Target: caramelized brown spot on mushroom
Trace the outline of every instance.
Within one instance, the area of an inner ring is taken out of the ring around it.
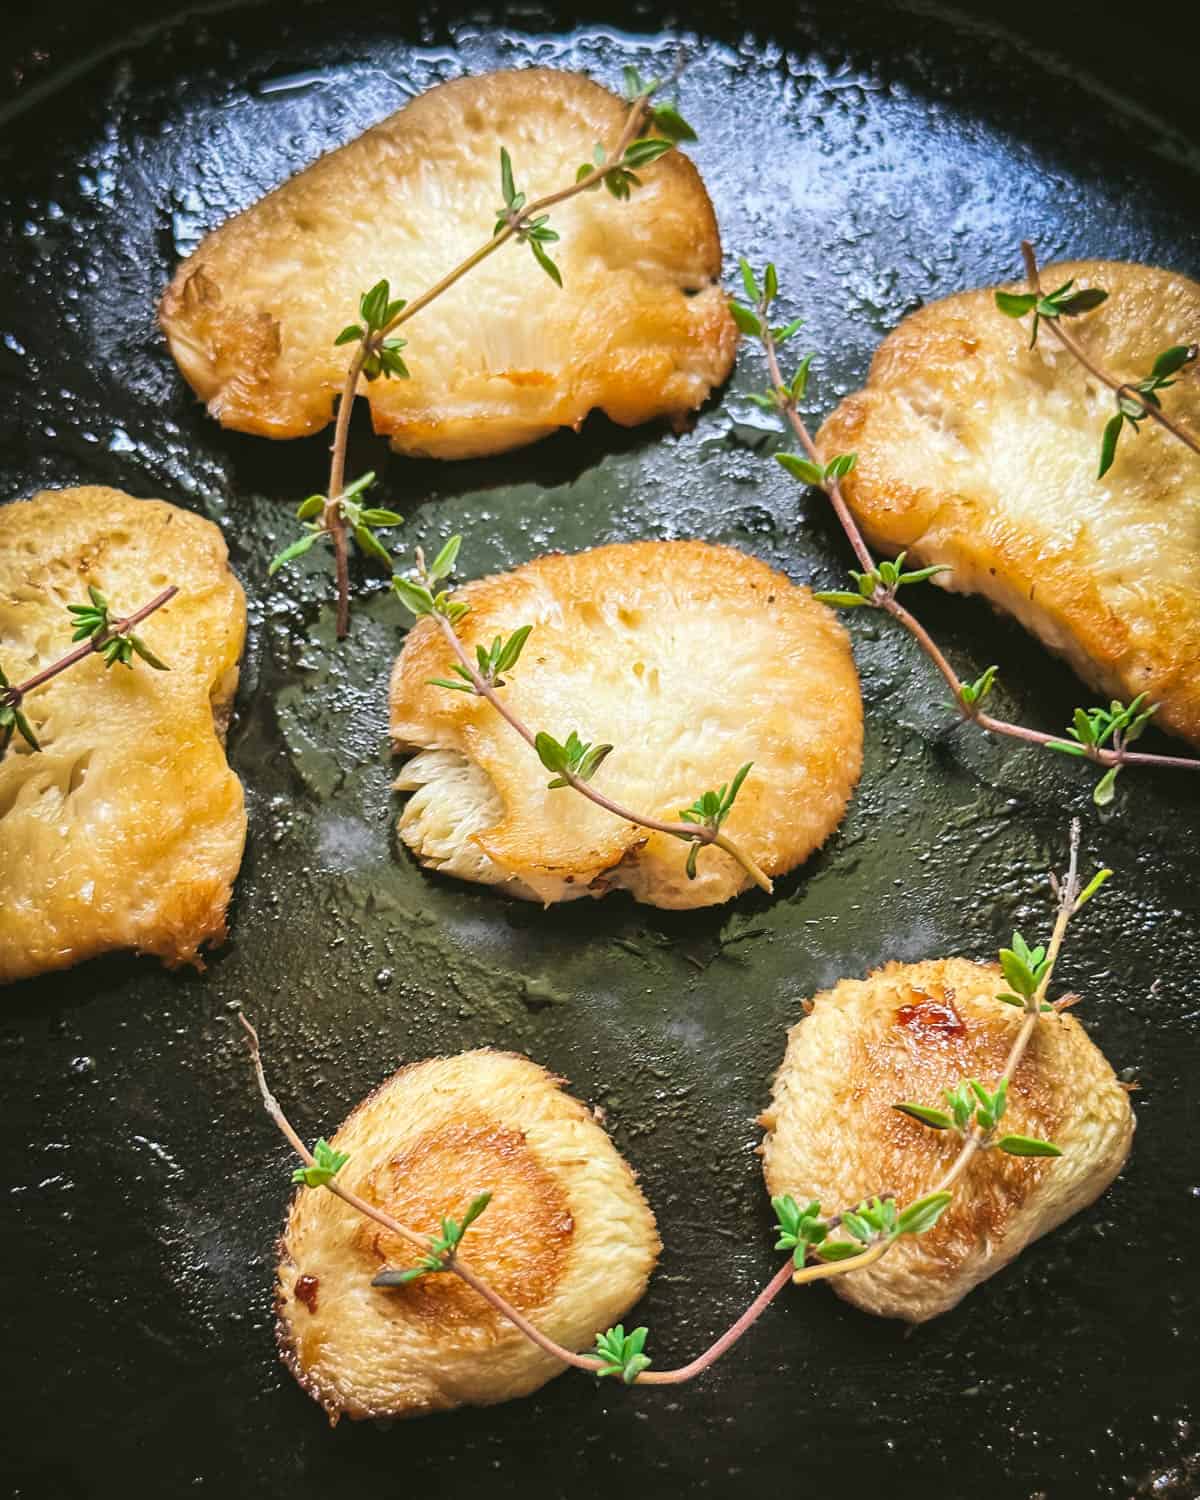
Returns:
[[[316,1314],[318,1307],[319,1278],[313,1275],[304,1274],[297,1278],[293,1290],[295,1299],[303,1303],[311,1314]]]
[[[418,1232],[438,1233],[442,1218],[461,1219],[470,1202],[482,1192],[492,1192],[492,1201],[464,1239],[462,1258],[518,1309],[529,1313],[547,1304],[565,1271],[574,1225],[565,1193],[555,1176],[538,1161],[523,1132],[503,1127],[483,1115],[452,1121],[426,1134],[374,1172],[362,1195]],[[421,1317],[442,1327],[470,1324],[489,1329],[499,1328],[499,1317],[454,1275],[433,1274],[379,1295],[402,1299],[406,1318]],[[363,1220],[356,1232],[377,1262],[402,1269],[415,1265],[420,1257],[411,1245]]]
[[[878,1026],[859,1040],[845,1093],[845,1106],[862,1121],[865,1138],[875,1141],[869,1177],[895,1191],[901,1205],[922,1194],[952,1162],[962,1142],[954,1132],[932,1130],[892,1108],[900,1100],[944,1108],[944,1091],[973,1076],[991,1088],[1004,1065],[1012,1038],[1022,1019],[1020,1010],[998,1003],[981,1011],[975,1002],[959,1011],[949,987],[915,988],[907,984],[896,988],[896,1009],[882,1012]],[[994,1149],[980,1155],[971,1169],[972,1193],[959,1195],[923,1242],[925,1250],[941,1254],[948,1265],[957,1264],[980,1240],[996,1239],[1027,1193],[1031,1182],[1047,1170],[1046,1163],[1010,1157]],[[1052,1140],[1063,1123],[1062,1104],[1044,1074],[1045,1035],[1035,1035],[1012,1081],[1004,1129]]]
[[[947,989],[942,1000],[937,1000],[923,991],[910,991],[910,994],[922,996],[901,1006],[896,1013],[897,1023],[909,1029],[917,1040],[933,1040],[965,1034],[966,1026],[953,1003],[953,990]]]

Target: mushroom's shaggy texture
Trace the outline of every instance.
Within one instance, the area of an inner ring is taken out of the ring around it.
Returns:
[[[460,1219],[473,1198],[490,1191],[492,1201],[463,1239],[460,1256],[518,1311],[567,1348],[584,1350],[642,1296],[661,1247],[654,1219],[632,1172],[590,1112],[541,1067],[519,1055],[481,1050],[404,1067],[359,1105],[330,1141],[349,1157],[336,1180],[413,1230],[437,1234],[442,1218]],[[566,1367],[527,1339],[457,1276],[432,1274],[402,1286],[372,1287],[381,1269],[414,1267],[421,1258],[414,1248],[324,1190],[301,1188],[292,1202],[282,1242],[277,1288],[278,1328],[283,1358],[302,1385],[332,1417],[414,1416],[466,1404],[485,1405],[529,1394]]]
[[[159,500],[140,500],[104,487],[41,492],[31,500],[0,507],[0,661],[11,683],[26,680],[71,650],[73,619],[66,606],[87,601],[89,584],[109,599],[115,619],[132,613],[171,583],[180,593],[137,628],[170,671],[157,671],[135,657],[132,670],[91,656],[27,695],[23,707],[42,748],[34,754],[17,735],[0,763],[0,982],[15,980],[121,948],[156,955],[170,966],[199,962],[199,949],[226,936],[225,914],[243,854],[246,826],[242,785],[227,763],[222,745],[247,625],[243,590],[230,570],[221,531],[207,520]]]
[[[865,389],[844,399],[817,434],[823,454],[856,451],[858,463],[841,488],[871,543],[921,563],[950,565],[934,582],[953,591],[979,593],[1012,614],[1099,691],[1126,700],[1147,692],[1161,726],[1200,744],[1200,574],[1195,567],[1200,524],[1200,457],[1148,419],[1136,435],[1126,428],[1110,471],[1097,478],[1103,428],[1115,412],[1114,397],[1043,327],[1035,347],[1029,348],[1029,319],[1017,322],[997,310],[991,287],[936,300],[905,319],[878,348]],[[1110,296],[1097,310],[1071,321],[1071,329],[1098,365],[1122,381],[1143,379],[1166,347],[1200,342],[1200,284],[1176,273],[1123,262],[1081,261],[1044,267],[1041,283],[1049,290],[1072,278],[1079,288],[1104,287]],[[1200,379],[1189,373],[1160,398],[1184,427],[1200,436]]]
[[[831,610],[761,561],[726,547],[683,541],[616,544],[572,555],[547,556],[455,592],[471,609],[456,628],[469,654],[527,623],[533,627],[520,660],[501,690],[505,702],[531,729],[615,745],[591,784],[627,809],[671,822],[702,793],[729,783],[744,762],[754,762],[723,828],[770,876],[793,870],[838,827],[861,767],[863,705],[846,632]],[[647,830],[592,804],[571,789],[548,789],[549,777],[528,744],[483,699],[428,684],[451,671],[451,649],[432,619],[413,629],[393,671],[390,732],[398,750],[419,750],[403,768],[396,786],[414,792],[401,815],[400,835],[426,865],[464,878],[503,885],[514,894],[548,903],[625,888],[646,904],[682,909],[725,902],[749,886],[752,878],[731,855],[712,847],[699,853],[696,879],[686,877],[687,846],[671,834]]]
[[[330,421],[353,351],[333,341],[358,315],[359,296],[382,278],[390,278],[393,297],[415,298],[488,240],[500,206],[500,149],[509,149],[519,187],[531,200],[572,183],[599,141],[611,149],[622,132],[628,106],[585,76],[563,71],[531,69],[464,78],[437,86],[355,140],[326,156],[207,236],[178,269],[161,302],[160,321],[180,371],[222,425],[279,439],[314,433]],[[586,191],[552,209],[550,223],[562,238],[551,246],[564,286],[554,286],[523,244],[507,244],[403,328],[410,378],[362,382],[376,428],[400,452],[448,458],[494,454],[534,441],[563,426],[578,427],[594,407],[626,426],[662,417],[680,422],[730,374],[738,335],[719,284],[722,251],[712,205],[694,165],[676,150],[636,174],[643,180],[627,202],[615,202],[606,191]]]
[[[792,1029],[770,1106],[762,1118],[764,1171],[771,1195],[791,1194],[802,1205],[817,1198],[827,1213],[845,1209],[876,1193],[890,1192],[901,1206],[929,1193],[954,1159],[962,1143],[956,1132],[933,1130],[892,1108],[899,1101],[942,1108],[945,1090],[972,1076],[990,1089],[1004,1066],[1024,1012],[995,998],[1007,988],[998,967],[949,958],[912,964],[890,963],[864,980],[845,980],[815,998],[810,1014]],[[954,1198],[932,1231],[901,1239],[877,1264],[833,1279],[834,1290],[864,1310],[916,1323],[944,1313],[1038,1238],[1096,1199],[1116,1177],[1129,1153],[1135,1124],[1127,1093],[1081,1025],[1068,1013],[1043,1015],[1011,1082],[1002,1131],[1050,1140],[1063,1150],[1060,1158],[1022,1158],[991,1149],[977,1154],[953,1188]]]

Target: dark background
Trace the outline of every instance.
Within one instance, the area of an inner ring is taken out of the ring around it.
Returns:
[[[0,995],[6,1189],[0,1263],[7,1488],[20,1497],[493,1493],[582,1498],[616,1491],[1058,1497],[1197,1494],[1195,1241],[1200,1215],[1192,1093],[1200,1062],[1196,869],[1200,797],[1187,776],[1125,776],[1111,812],[1092,808],[1087,769],[954,727],[933,669],[885,622],[851,621],[868,714],[866,773],[842,831],[774,896],[681,917],[635,907],[624,897],[544,912],[420,874],[394,844],[384,687],[405,619],[378,577],[362,576],[352,639],[334,650],[327,570],[319,559],[268,584],[264,561],[291,529],[291,505],[322,482],[327,437],[279,446],[218,430],[181,384],[155,330],[153,306],[176,261],[230,213],[443,77],[530,61],[584,69],[611,84],[630,59],[649,71],[689,46],[682,98],[730,255],[779,261],[787,313],[808,319],[814,419],[860,382],[878,338],[921,301],[1017,273],[1024,233],[1043,257],[1109,254],[1200,272],[1193,68],[1158,14],[1048,6],[992,18],[933,6],[638,9],[621,2],[600,11],[308,5],[62,5],[10,18],[0,108],[0,495],[23,496],[39,486],[101,481],[200,510],[222,524],[251,602],[251,629],[230,754],[247,787],[251,837],[232,912],[233,939],[201,978],[113,959]],[[259,1022],[275,1087],[306,1136],[326,1131],[400,1061],[487,1043],[528,1051],[605,1111],[616,1141],[641,1173],[668,1248],[638,1318],[660,1366],[690,1358],[734,1317],[776,1266],[752,1125],[804,995],[890,958],[990,953],[1013,927],[1048,928],[1047,864],[1062,859],[1069,815],[1083,816],[1086,864],[1105,859],[1118,877],[1077,927],[1060,976],[1087,997],[1080,1015],[1116,1066],[1142,1082],[1131,1165],[1107,1196],[945,1317],[915,1332],[853,1312],[822,1288],[785,1297],[705,1380],[673,1392],[616,1388],[567,1374],[527,1401],[394,1427],[328,1426],[273,1357],[271,1263],[292,1165],[255,1099],[233,1012],[241,1005]],[[467,573],[609,539],[695,535],[751,548],[802,581],[830,587],[849,559],[820,506],[764,458],[778,442],[743,394],[762,383],[756,355],[745,350],[731,386],[682,439],[602,423],[495,462],[439,465],[393,459],[357,420],[350,465],[382,472],[378,499],[407,513],[406,547],[464,528]],[[1001,664],[1003,707],[1049,729],[1091,695],[985,606],[927,592],[919,608],[963,671]]]

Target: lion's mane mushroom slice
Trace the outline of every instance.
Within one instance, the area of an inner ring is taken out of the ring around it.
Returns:
[[[241,783],[226,762],[222,740],[236,686],[246,623],[244,592],[228,567],[226,543],[215,524],[162,501],[137,499],[104,487],[42,492],[32,499],[0,507],[0,661],[12,683],[27,679],[70,650],[73,622],[66,606],[87,601],[89,584],[107,597],[117,618],[131,613],[171,583],[180,593],[138,628],[170,671],[156,671],[137,659],[132,670],[89,657],[29,694],[23,706],[42,747],[33,754],[17,735],[0,764],[0,982],[16,980],[117,949],[157,955],[169,966],[198,962],[199,949],[226,936],[225,916],[247,833]]]
[[[933,581],[953,591],[981,594],[1014,616],[1102,693],[1128,700],[1148,692],[1160,725],[1200,745],[1200,573],[1195,566],[1200,525],[1200,458],[1150,420],[1121,438],[1113,466],[1098,479],[1102,430],[1115,411],[1113,393],[1078,364],[1046,327],[1029,349],[1029,323],[1002,315],[989,288],[936,300],[905,319],[878,348],[865,389],[844,399],[817,434],[823,455],[856,450],[858,464],[842,484],[848,503],[872,543],[889,552],[907,549],[910,561],[951,567]],[[1048,290],[1074,277],[1078,288],[1107,288],[1108,301],[1070,326],[1097,363],[1120,379],[1141,380],[1165,348],[1200,342],[1200,284],[1176,273],[1121,262],[1087,261],[1048,266],[1041,275]],[[1190,431],[1200,435],[1200,380],[1191,372],[1162,394],[1163,405]]]
[[[506,704],[532,729],[616,746],[593,780],[596,788],[630,810],[671,822],[702,793],[728,783],[745,761],[754,765],[723,828],[772,876],[802,863],[839,824],[862,765],[861,694],[845,631],[832,611],[765,563],[729,548],[682,541],[615,544],[572,555],[547,555],[505,574],[468,584],[454,595],[471,604],[457,631],[469,654],[526,624],[533,625],[521,659],[501,690]],[[391,732],[397,750],[418,752],[403,768],[396,786],[413,792],[400,818],[400,835],[425,865],[463,878],[505,885],[513,894],[550,903],[626,887],[639,901],[675,909],[722,903],[749,886],[752,877],[729,855],[712,847],[700,853],[695,880],[686,878],[687,847],[670,834],[648,831],[586,801],[572,789],[549,790],[549,777],[528,745],[481,698],[428,685],[449,674],[453,657],[435,622],[426,618],[412,630],[392,673]]]
[[[792,1029],[769,1109],[765,1112],[764,1171],[770,1195],[791,1194],[801,1205],[816,1198],[830,1214],[877,1192],[892,1192],[901,1206],[929,1193],[956,1156],[962,1140],[952,1131],[935,1131],[894,1110],[897,1101],[944,1107],[943,1091],[972,1076],[990,1089],[1002,1071],[1023,1011],[994,998],[1007,988],[998,967],[951,958],[912,964],[890,963],[864,980],[846,980],[816,997],[810,1014]],[[864,1310],[917,1323],[945,1312],[1034,1241],[1095,1200],[1117,1176],[1129,1153],[1135,1123],[1126,1090],[1077,1020],[1067,1013],[1044,1014],[1011,1083],[1002,1131],[1051,1140],[1063,1150],[1060,1158],[1015,1157],[994,1149],[977,1154],[954,1188],[954,1198],[932,1231],[900,1240],[877,1265],[833,1279],[835,1291]]]
[[[403,1068],[358,1106],[330,1142],[349,1157],[336,1180],[413,1230],[437,1234],[443,1217],[460,1219],[473,1198],[490,1191],[492,1201],[462,1241],[461,1258],[539,1328],[568,1348],[586,1350],[642,1296],[661,1247],[654,1219],[629,1167],[584,1104],[563,1092],[558,1079],[524,1057],[480,1049]],[[373,1287],[372,1280],[385,1268],[409,1268],[421,1258],[414,1248],[321,1189],[299,1189],[292,1203],[280,1247],[277,1288],[278,1331],[284,1359],[300,1383],[333,1419],[417,1415],[465,1405],[488,1405],[531,1393],[566,1367],[530,1342],[453,1273],[432,1274],[402,1286]]]
[[[611,149],[623,129],[627,106],[602,86],[571,72],[531,69],[464,78],[437,86],[355,140],[326,156],[207,236],[178,269],[161,302],[160,322],[182,373],[222,425],[278,439],[311,434],[328,424],[353,351],[333,341],[358,315],[359,296],[382,278],[390,278],[393,297],[415,298],[488,239],[500,204],[499,150],[509,148],[520,188],[532,199],[570,183],[599,140]],[[721,247],[713,208],[695,166],[676,150],[638,173],[643,185],[621,204],[604,192],[585,192],[553,209],[550,224],[562,237],[551,246],[564,286],[554,286],[523,244],[505,245],[403,328],[410,379],[363,380],[375,427],[397,451],[450,459],[499,453],[580,423],[596,407],[624,426],[664,417],[678,421],[700,405],[731,370],[737,334],[720,287]]]

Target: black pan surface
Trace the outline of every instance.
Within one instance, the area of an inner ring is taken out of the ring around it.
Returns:
[[[378,579],[363,576],[351,641],[334,650],[325,573],[264,578],[295,501],[322,482],[325,438],[279,446],[218,430],[183,388],[154,329],[153,305],[176,260],[229,214],[441,78],[535,61],[618,80],[621,64],[690,55],[682,92],[729,253],[775,258],[817,354],[809,404],[815,418],[861,380],[880,336],[923,300],[1016,273],[1022,234],[1050,257],[1111,254],[1200,273],[1197,147],[1185,50],[1132,18],[1044,9],[1005,21],[922,6],[693,7],[676,17],[615,4],[600,12],[270,4],[60,6],[13,20],[0,116],[0,494],[97,481],[193,507],[221,523],[251,600],[251,634],[229,751],[248,792],[251,837],[232,915],[233,940],[201,978],[116,959],[4,992],[0,1028],[8,1187],[0,1261],[7,1488],[19,1497],[236,1495],[677,1495],[1195,1496],[1200,1485],[1196,1411],[1200,1177],[1195,1148],[1200,797],[1186,778],[1127,777],[1115,809],[1098,814],[1077,766],[955,728],[932,670],[906,640],[877,622],[851,621],[868,711],[867,770],[842,831],[770,900],[751,894],[727,910],[672,917],[615,898],[545,913],[421,874],[394,848],[384,685],[405,621]],[[821,1288],[784,1298],[708,1379],[671,1393],[600,1386],[572,1373],[521,1403],[393,1427],[328,1426],[273,1356],[270,1271],[292,1163],[256,1103],[233,1012],[241,1005],[258,1020],[277,1090],[305,1135],[317,1136],[401,1061],[485,1043],[528,1051],[602,1108],[657,1210],[667,1252],[642,1309],[660,1365],[698,1352],[775,1268],[753,1123],[804,995],[889,958],[991,953],[1013,926],[1047,927],[1046,866],[1062,857],[1070,814],[1083,816],[1086,859],[1112,863],[1119,878],[1081,922],[1060,973],[1088,997],[1083,1017],[1115,1066],[1140,1079],[1138,1140],[1128,1169],[1106,1197],[940,1320],[913,1333],[854,1312]],[[750,548],[800,580],[830,587],[850,559],[819,505],[765,458],[777,441],[745,398],[761,374],[751,354],[685,437],[601,423],[496,462],[435,465],[393,459],[357,420],[350,467],[381,470],[380,502],[405,511],[410,546],[464,528],[469,571],[495,570],[549,549],[636,537],[700,536]],[[1001,663],[1006,707],[1049,729],[1091,696],[1011,624],[930,591],[920,610],[963,670]]]

